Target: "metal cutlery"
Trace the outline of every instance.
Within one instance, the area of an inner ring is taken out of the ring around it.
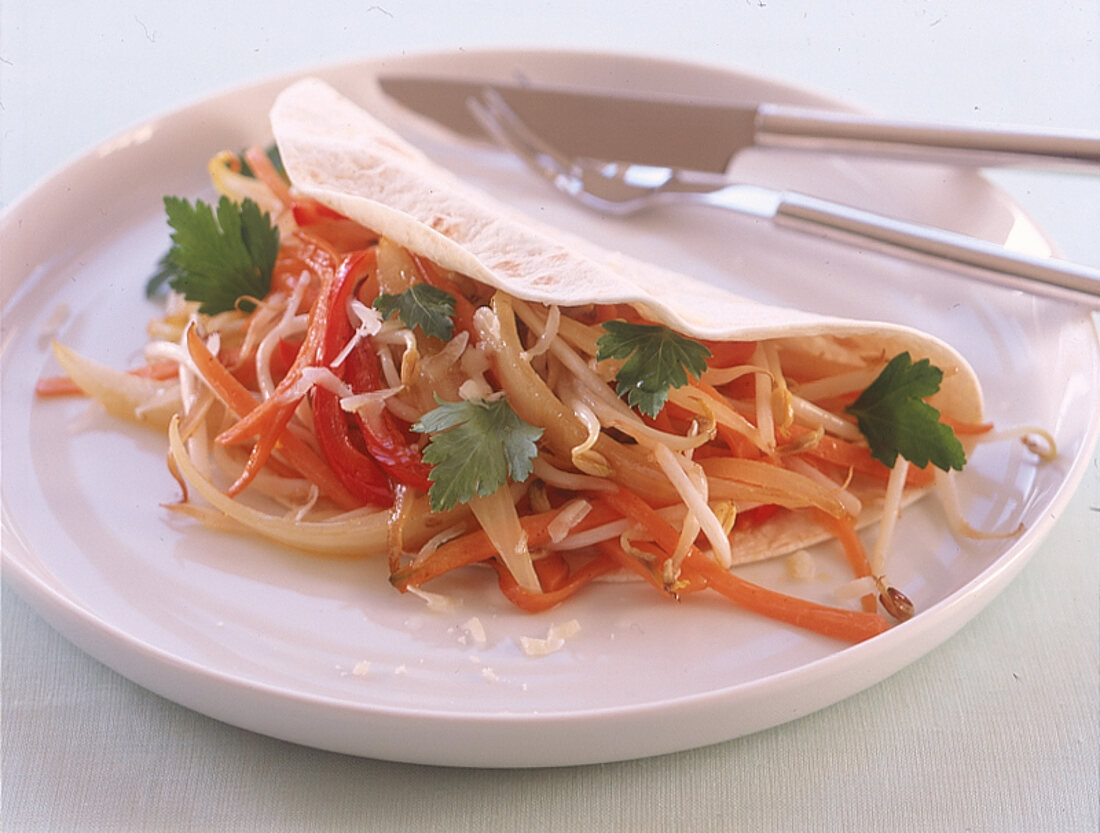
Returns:
[[[1100,134],[1081,130],[1028,128],[1003,125],[943,124],[773,103],[735,104],[699,97],[613,94],[533,84],[514,84],[422,76],[384,76],[378,79],[381,90],[401,105],[467,138],[486,138],[464,103],[491,86],[538,136],[569,155],[723,173],[738,153],[749,148],[776,148],[918,160],[978,167],[1023,166],[1100,173]]]
[[[969,271],[978,270],[982,278],[1020,288],[1020,279],[1051,288],[1052,294],[1084,293],[1093,304],[1100,295],[1100,270],[1056,258],[1040,257],[1012,251],[993,243],[943,229],[898,220],[807,195],[732,182],[716,172],[684,171],[674,166],[615,161],[565,153],[536,133],[495,89],[484,89],[465,103],[475,123],[566,196],[591,209],[621,215],[676,203],[693,203],[717,207],[767,219],[779,225],[937,263]]]

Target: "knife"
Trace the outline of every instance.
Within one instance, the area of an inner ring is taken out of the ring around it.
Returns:
[[[745,133],[744,111],[729,107],[649,98],[609,96],[559,89],[487,86],[483,83],[430,77],[379,77],[380,88],[402,105],[463,136],[510,148],[561,190],[563,186],[561,174],[545,170],[548,161],[564,156],[597,166],[605,177],[614,168],[629,188],[629,179],[638,173],[663,177],[661,190],[702,191],[704,201],[823,236],[955,267],[1016,289],[1046,288],[1050,294],[1095,305],[1100,294],[1100,270],[1060,259],[1029,256],[976,238],[897,220],[807,196],[731,182],[724,172],[737,147],[731,147],[729,130],[741,129],[743,147],[755,141]],[[494,101],[537,146],[519,148],[494,118],[486,118],[485,106]],[[571,197],[586,202],[585,194],[567,186]],[[699,131],[700,141],[684,142],[690,131]],[[706,143],[715,130],[722,141]],[[525,119],[512,104],[526,111]],[[619,160],[599,163],[598,158]]]
[[[687,97],[667,97],[600,93],[556,87],[392,74],[377,79],[383,92],[401,105],[465,137],[482,140],[489,137],[467,109],[467,101],[491,87],[525,123],[550,144],[572,155],[723,174],[739,151],[752,147],[796,149],[825,153],[839,153],[985,167],[1020,166],[1100,173],[1100,133],[1067,130],[937,124],[769,103],[741,106]]]

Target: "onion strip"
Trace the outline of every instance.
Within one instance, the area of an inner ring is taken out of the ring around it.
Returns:
[[[501,488],[489,495],[474,495],[467,504],[516,582],[522,589],[537,593],[542,591],[528,547],[527,535],[520,522],[511,491],[506,488]]]
[[[180,473],[191,486],[219,512],[265,538],[316,554],[364,557],[385,551],[387,539],[388,511],[380,511],[341,521],[314,521],[290,520],[254,509],[226,495],[196,469],[185,449],[179,432],[178,417],[172,420],[168,430],[170,454]]]

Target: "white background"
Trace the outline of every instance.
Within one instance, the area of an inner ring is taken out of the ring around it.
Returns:
[[[813,716],[741,740],[655,759],[602,766],[531,772],[445,770],[349,758],[293,746],[223,726],[149,694],[84,656],[51,631],[8,589],[3,596],[3,821],[6,830],[614,830],[1096,830],[1098,825],[1097,558],[1100,541],[1100,462],[1095,458],[1075,501],[1026,570],[990,608],[938,651],[872,689]],[[770,0],[677,3],[505,2],[257,3],[92,3],[4,0],[0,6],[0,196],[5,206],[71,157],[130,124],[244,82],[343,59],[431,50],[507,46],[588,48],[701,60],[803,85],[875,110],[936,119],[1100,128],[1100,9],[1095,1],[785,2]],[[1014,173],[994,176],[1030,212],[1067,257],[1100,266],[1100,185],[1098,179]]]

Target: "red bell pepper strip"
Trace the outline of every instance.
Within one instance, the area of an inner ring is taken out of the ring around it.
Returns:
[[[429,474],[430,466],[422,461],[420,449],[404,434],[389,411],[381,410],[376,421],[368,421],[361,416],[357,417],[367,451],[394,480],[425,492],[430,488]],[[366,339],[351,351],[345,362],[346,380],[356,393],[372,391],[381,388],[376,358]]]
[[[388,480],[376,461],[355,444],[348,417],[341,407],[338,396],[331,391],[318,387],[313,390],[312,401],[315,429],[322,454],[339,480],[349,491],[370,504],[388,506],[393,504],[393,494]],[[375,264],[374,249],[366,249],[348,255],[339,266],[331,292],[323,301],[329,305],[324,314],[326,324],[319,351],[320,365],[328,367],[354,332],[347,315],[347,303],[359,280]],[[338,377],[342,375],[341,368],[331,368]]]
[[[347,416],[342,409],[337,395],[325,388],[317,388],[313,391],[312,406],[315,428],[321,453],[332,469],[337,478],[348,491],[368,504],[382,506],[392,505],[393,495],[388,481],[376,462],[354,445],[349,427]]]
[[[369,422],[358,415],[356,417],[366,452],[393,480],[427,492],[431,484],[428,478],[430,467],[422,461],[419,449],[403,433],[389,412],[382,409],[377,420]],[[352,337],[355,332],[346,312],[347,303],[363,270],[355,267],[342,270],[330,299],[331,306],[327,319],[328,323],[321,351],[322,363],[328,367]],[[340,365],[331,369],[347,383],[355,394],[380,390],[380,375],[371,340],[367,337],[360,340]],[[362,257],[360,252],[349,256],[346,262]]]

